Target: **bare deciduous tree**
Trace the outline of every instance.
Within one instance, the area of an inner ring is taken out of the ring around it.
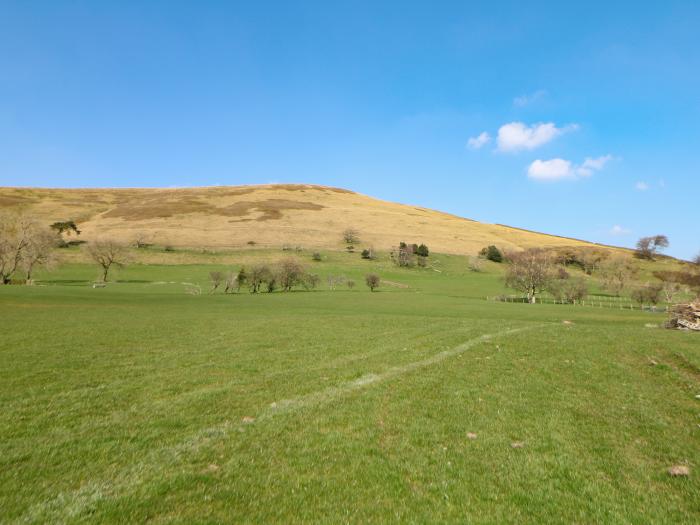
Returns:
[[[0,284],[8,284],[11,280],[13,275],[20,267],[24,256],[36,227],[35,222],[24,214],[8,213],[0,215]]]
[[[109,270],[112,266],[123,267],[129,262],[128,251],[127,247],[123,244],[117,241],[111,239],[91,241],[88,245],[88,253],[95,263],[101,267],[102,273],[102,282],[107,282]]]
[[[273,275],[268,265],[264,264],[257,264],[252,267],[247,277],[247,279],[251,293],[258,293],[261,289],[263,284],[268,283],[273,279]]]
[[[621,292],[626,288],[630,281],[634,279],[638,271],[631,261],[624,257],[618,256],[605,261],[601,266],[600,270],[603,288],[613,293],[617,296],[620,296]]]
[[[669,239],[664,235],[658,235],[654,236],[640,238],[637,243],[635,254],[638,258],[651,260],[658,254],[660,250],[669,246]]]
[[[306,274],[304,266],[298,261],[292,258],[287,258],[279,262],[277,272],[277,279],[282,290],[283,291],[290,291],[295,286],[303,284]]]
[[[349,245],[353,245],[358,243],[360,239],[359,238],[359,232],[354,228],[350,227],[343,231],[342,236],[344,242]]]
[[[210,280],[212,284],[212,288],[209,293],[213,293],[223,284],[226,279],[226,277],[224,273],[220,271],[213,271],[209,273]],[[228,291],[228,285],[227,288]]]
[[[594,272],[598,271],[608,257],[608,252],[584,251],[580,258],[580,264],[583,271],[588,275],[592,275]]]
[[[46,268],[50,268],[56,263],[55,248],[59,246],[62,240],[59,234],[48,228],[42,228],[35,224],[35,226],[29,235],[29,239],[21,259],[21,266],[25,275],[26,284],[31,284],[34,270],[41,267]]]
[[[369,287],[371,292],[372,292],[377,288],[380,286],[380,281],[381,283],[380,277],[376,274],[371,273],[366,275],[365,278],[366,285]]]
[[[144,248],[151,246],[150,237],[149,235],[143,232],[136,232],[133,243],[134,247],[139,249]]]
[[[537,294],[541,293],[547,286],[552,277],[552,265],[549,254],[545,250],[534,248],[520,252],[512,253],[508,255],[509,263],[504,279],[506,285],[527,295],[528,303],[534,303]]]

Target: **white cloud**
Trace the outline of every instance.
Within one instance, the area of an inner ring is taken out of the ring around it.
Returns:
[[[613,158],[610,154],[596,158],[591,158],[587,157],[584,161],[582,165],[577,168],[577,175],[584,177],[588,177],[592,175],[595,171],[599,171]]]
[[[544,90],[538,90],[533,93],[528,95],[523,95],[516,97],[513,101],[513,105],[517,107],[524,107],[533,103],[547,95],[547,92]]]
[[[635,188],[639,191],[645,191],[649,189],[649,185],[645,182],[644,181],[640,181],[635,184]]]
[[[630,230],[619,225],[615,225],[609,230],[609,234],[615,236],[620,236],[632,234]]]
[[[575,172],[570,161],[558,158],[548,160],[536,160],[528,167],[528,177],[541,181],[553,181],[575,177]]]
[[[467,145],[470,149],[479,149],[488,143],[491,139],[490,135],[484,131],[476,137],[469,138]]]
[[[521,122],[513,122],[501,126],[498,132],[498,149],[503,152],[513,152],[521,150],[531,150],[541,146],[549,142],[561,134],[578,129],[577,124],[569,125],[558,129],[554,123],[538,123],[528,127],[527,125]]]
[[[596,158],[586,158],[580,166],[574,164],[567,160],[559,158],[544,160],[537,159],[531,163],[528,169],[528,177],[534,180],[541,181],[555,181],[567,179],[575,179],[581,177],[589,177],[596,171],[602,170],[606,163],[613,158],[610,154]]]

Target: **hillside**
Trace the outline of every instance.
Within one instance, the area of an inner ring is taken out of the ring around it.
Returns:
[[[88,240],[100,237],[110,237],[129,242],[140,236],[153,243],[183,247],[244,247],[250,245],[276,247],[285,244],[300,245],[306,248],[338,249],[342,247],[341,233],[350,226],[359,232],[362,245],[386,250],[400,241],[427,243],[431,249],[444,253],[472,254],[488,244],[495,244],[502,248],[523,248],[533,246],[593,246],[583,241],[537,233],[502,225],[482,223],[429,209],[382,201],[347,190],[322,186],[281,184],[277,185],[164,189],[60,189],[0,188],[0,209],[23,209],[48,222],[75,219],[83,233],[81,238]]]

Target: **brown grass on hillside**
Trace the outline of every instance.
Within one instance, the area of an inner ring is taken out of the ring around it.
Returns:
[[[341,232],[350,227],[359,231],[360,245],[386,251],[401,241],[428,245],[433,252],[475,255],[483,247],[492,244],[506,250],[534,247],[593,246],[583,241],[547,235],[494,224],[487,224],[425,208],[382,201],[344,189],[302,184],[281,184],[256,186],[155,189],[58,189],[0,188],[0,208],[22,208],[46,222],[75,220],[83,232],[81,238],[88,240],[99,237],[110,237],[123,242],[132,242],[136,234],[147,235],[155,244],[182,247],[218,247],[245,248],[251,240],[259,247],[272,247],[290,244],[319,249],[344,249]]]

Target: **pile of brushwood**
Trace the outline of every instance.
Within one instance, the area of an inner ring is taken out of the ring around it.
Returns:
[[[693,302],[685,304],[677,304],[671,308],[669,319],[666,324],[666,328],[679,329],[685,329],[697,331],[700,331],[700,299]]]

